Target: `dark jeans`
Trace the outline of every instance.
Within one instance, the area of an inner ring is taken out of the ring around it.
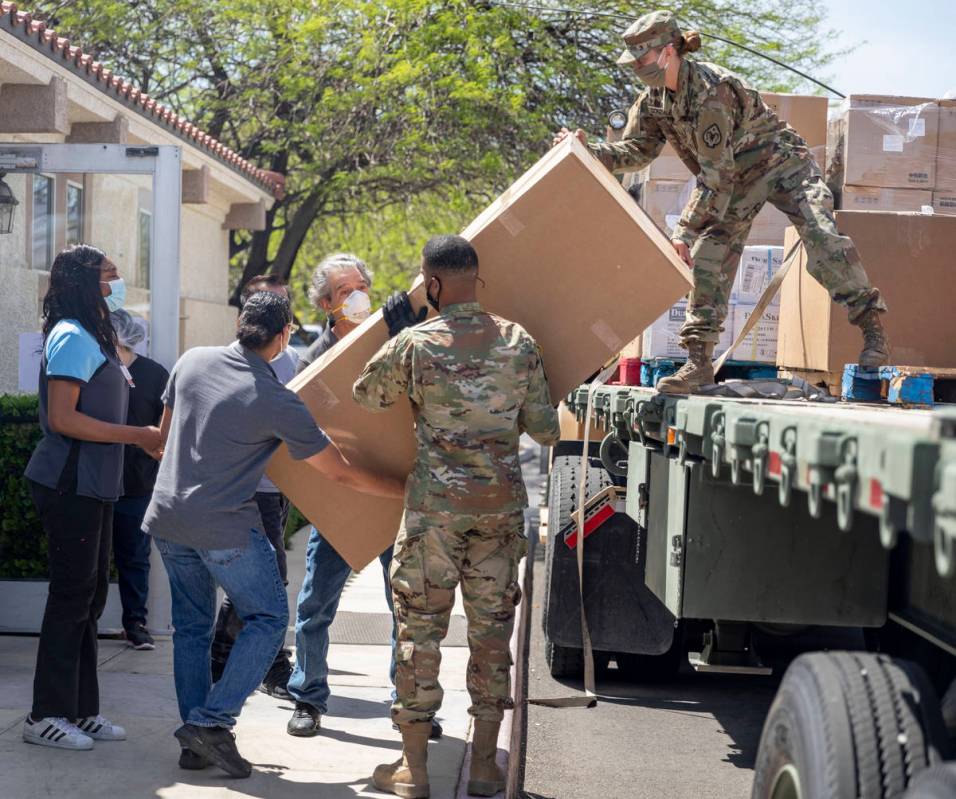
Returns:
[[[99,694],[97,676],[97,622],[105,606],[108,592],[109,558],[114,504],[47,488],[31,481],[30,487],[39,518],[48,537],[49,591],[38,646],[32,712],[33,718],[64,717],[71,720],[99,714]]]
[[[287,584],[287,559],[283,535],[290,504],[285,496],[277,492],[257,492],[256,499],[266,536],[274,548],[276,561],[283,584]],[[218,613],[212,649],[212,658],[221,668],[226,663],[243,624],[230,598],[226,595]],[[291,651],[280,647],[271,669],[288,673],[291,669]]]
[[[125,630],[132,630],[137,624],[146,624],[151,538],[140,529],[151,496],[147,495],[142,497],[124,497],[117,501],[114,508],[112,534],[114,559],[118,574],[119,589],[122,606],[122,623]]]

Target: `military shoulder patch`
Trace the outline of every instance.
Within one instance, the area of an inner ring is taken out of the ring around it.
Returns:
[[[720,143],[722,139],[722,134],[717,124],[713,122],[704,132],[702,135],[702,139],[705,145],[711,148],[716,148]]]

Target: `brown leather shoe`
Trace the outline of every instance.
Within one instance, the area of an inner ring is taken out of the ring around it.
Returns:
[[[374,786],[378,790],[396,795],[405,799],[426,799],[430,796],[427,769],[427,745],[432,726],[427,722],[418,722],[400,726],[403,743],[403,757],[394,763],[380,765],[375,769],[372,780]]]
[[[472,748],[471,764],[467,792],[471,796],[491,797],[504,790],[506,783],[505,775],[496,763],[497,743],[501,723],[484,720],[476,720]]]

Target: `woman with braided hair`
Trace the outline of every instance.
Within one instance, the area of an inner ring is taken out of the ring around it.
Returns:
[[[59,252],[51,267],[50,286],[43,303],[43,347],[39,385],[41,437],[25,470],[37,512],[48,538],[49,592],[38,647],[32,710],[24,722],[23,739],[30,743],[67,749],[92,749],[95,740],[123,740],[126,731],[100,715],[97,675],[97,623],[107,599],[113,505],[123,492],[123,445],[135,445],[158,457],[161,440],[157,426],[127,426],[128,391],[133,379],[118,357],[110,312],[122,306],[126,288],[114,265],[100,249],[80,244]]]

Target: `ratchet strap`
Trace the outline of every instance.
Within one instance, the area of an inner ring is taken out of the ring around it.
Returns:
[[[529,704],[555,708],[574,707],[592,708],[596,706],[594,663],[592,643],[585,610],[583,578],[585,535],[585,512],[577,513],[577,523],[578,527],[576,552],[583,654],[584,658],[584,693],[571,696],[541,699],[528,699]],[[604,370],[589,384],[584,426],[584,436],[579,479],[577,490],[577,508],[584,509],[587,499],[587,483],[591,420],[594,391],[606,382],[619,368],[616,362]]]

